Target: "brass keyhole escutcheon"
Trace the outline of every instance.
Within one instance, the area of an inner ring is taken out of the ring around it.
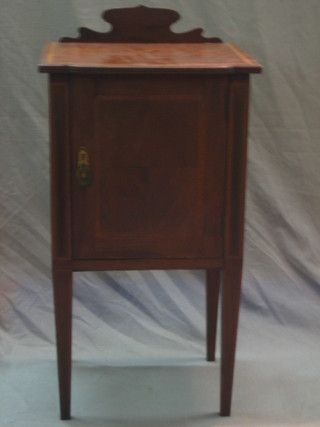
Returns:
[[[86,187],[89,185],[90,181],[90,168],[89,157],[86,148],[83,146],[81,146],[78,153],[77,169],[76,173],[78,184],[82,187]]]

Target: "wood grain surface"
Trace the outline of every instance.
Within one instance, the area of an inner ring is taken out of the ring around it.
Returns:
[[[215,73],[257,73],[261,71],[261,65],[255,60],[235,46],[228,43],[181,43],[177,44],[165,43],[161,44],[153,43],[133,43],[129,44],[119,43],[64,43],[50,42],[45,47],[39,65],[39,71],[53,73],[83,73],[116,72],[120,71],[133,72],[153,71],[159,73],[176,71],[190,73],[197,71]]]

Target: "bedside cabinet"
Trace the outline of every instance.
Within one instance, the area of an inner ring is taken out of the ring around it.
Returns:
[[[199,29],[179,34],[170,31],[170,25],[180,17],[176,12],[164,9],[151,9],[141,6],[136,8],[116,9],[105,12],[104,19],[112,24],[112,31],[102,34],[82,27],[78,39],[63,38],[59,43],[46,44],[39,66],[39,71],[49,73],[50,108],[52,260],[61,414],[62,419],[70,419],[72,280],[72,271],[160,269],[206,269],[207,275],[207,360],[214,360],[218,298],[221,272],[222,285],[221,416],[230,413],[242,269],[249,74],[261,72],[261,65],[236,47],[215,38],[206,40]]]

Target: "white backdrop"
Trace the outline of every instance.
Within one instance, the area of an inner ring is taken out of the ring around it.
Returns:
[[[39,0],[19,1],[1,0],[0,78],[0,257],[0,426],[45,425],[42,417],[47,414],[49,426],[60,425],[58,419],[50,258],[48,125],[47,78],[37,73],[36,67],[43,45],[64,35],[75,36],[77,27],[86,26],[99,31],[107,30],[107,24],[99,18],[102,11],[114,7],[143,5],[172,8],[182,14],[182,20],[173,27],[176,32],[203,27],[207,36],[216,36],[239,45],[264,65],[264,73],[251,77],[251,98],[247,190],[245,262],[234,395],[234,417],[228,420],[210,417],[210,413],[218,410],[218,368],[205,364],[204,272],[122,272],[75,275],[74,298],[74,360],[81,365],[74,379],[74,410],[80,418],[71,422],[75,425],[191,425],[320,425],[320,365],[319,361],[320,301],[320,31],[320,0],[209,0],[135,1]],[[182,378],[191,374],[194,395],[188,395],[192,405],[183,400],[181,393],[188,389]],[[106,369],[120,365],[127,368],[108,372],[105,383],[99,370],[84,369],[91,364]],[[138,366],[152,365],[155,371],[146,371],[142,377],[137,374]],[[169,378],[175,378],[175,390],[166,389]],[[154,400],[148,390],[156,385],[160,387]],[[96,388],[103,394],[102,398],[89,396]],[[177,396],[174,404],[166,397]],[[187,365],[186,371],[179,371],[178,367]],[[170,365],[166,371],[158,368],[164,365]],[[211,375],[212,382],[204,384]]]

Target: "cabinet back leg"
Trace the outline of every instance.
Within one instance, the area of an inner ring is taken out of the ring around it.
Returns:
[[[216,340],[217,322],[218,306],[220,286],[220,271],[211,269],[206,271],[206,309],[207,331],[207,361],[215,361]]]
[[[70,406],[71,384],[71,348],[72,326],[72,271],[60,271],[53,268],[53,280],[54,298],[55,316],[56,332],[57,352],[58,370],[61,420],[66,420],[70,419]]]

